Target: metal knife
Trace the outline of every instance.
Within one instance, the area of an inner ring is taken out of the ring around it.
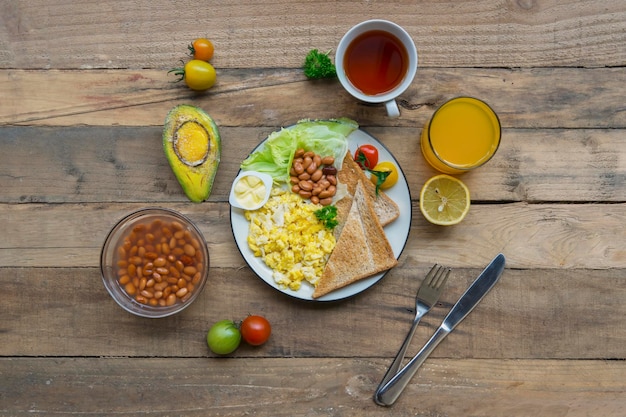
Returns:
[[[395,402],[421,365],[437,346],[476,306],[498,281],[504,269],[505,263],[505,258],[503,254],[498,254],[476,279],[459,299],[430,339],[416,355],[395,375],[375,392],[374,400],[378,405],[389,406]]]

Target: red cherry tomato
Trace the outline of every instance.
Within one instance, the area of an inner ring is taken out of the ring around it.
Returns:
[[[242,337],[245,342],[253,346],[263,345],[269,338],[271,333],[271,326],[268,320],[261,316],[251,315],[242,321],[240,329]]]
[[[355,152],[354,160],[360,165],[362,169],[373,169],[378,163],[378,152],[377,148],[372,145],[367,144],[359,146]]]

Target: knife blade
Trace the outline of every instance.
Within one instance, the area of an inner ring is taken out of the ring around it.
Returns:
[[[481,273],[458,300],[444,319],[442,323],[430,339],[416,355],[394,376],[385,384],[376,391],[374,399],[377,404],[385,406],[391,406],[400,395],[420,366],[436,347],[476,306],[493,287],[498,281],[505,267],[505,257],[500,252]]]

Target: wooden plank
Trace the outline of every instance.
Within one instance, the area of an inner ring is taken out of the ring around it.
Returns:
[[[484,1],[426,2],[399,1],[362,3],[354,1],[280,1],[260,0],[240,2],[208,2],[199,13],[192,7],[181,12],[180,5],[166,1],[128,2],[117,0],[101,1],[96,4],[84,0],[65,4],[50,5],[44,1],[4,2],[0,11],[0,68],[40,69],[45,68],[169,68],[186,56],[188,43],[199,36],[209,36],[217,46],[213,63],[221,68],[299,67],[309,49],[333,50],[345,32],[356,23],[371,18],[386,18],[403,26],[417,43],[421,66],[497,67],[592,66],[622,65],[626,60],[626,6],[623,2],[571,1],[516,2]],[[277,16],[286,16],[284,23]]]
[[[231,356],[238,357],[374,357],[391,359],[399,347],[413,318],[414,294],[432,264],[442,260],[436,257],[420,260],[412,255],[374,287],[356,297],[336,303],[307,303],[290,298],[268,286],[246,268],[212,267],[209,281],[199,299],[178,316],[162,319],[144,319],[133,316],[118,307],[105,290],[97,268],[0,268],[0,287],[3,293],[0,356],[61,356],[92,357],[111,356],[154,357],[212,357],[205,340],[206,333],[213,322],[226,318],[241,320],[249,314],[262,314],[272,322],[272,337],[266,345],[256,348],[244,345]],[[626,282],[623,278],[623,269],[582,270],[516,269],[508,268],[500,281],[475,310],[432,354],[436,358],[543,359],[624,359],[625,327],[615,325],[612,317],[623,317],[626,312]],[[486,263],[479,268],[455,267],[439,303],[423,320],[409,354],[414,354],[439,324],[452,305],[479,273]],[[511,264],[515,265],[515,253],[510,253]]]
[[[347,94],[336,80],[320,81],[306,80],[301,70],[267,69],[234,70],[218,69],[218,81],[215,87],[206,93],[196,93],[179,84],[173,84],[166,70],[140,70],[40,71],[0,70],[0,125],[13,124],[71,126],[77,125],[130,126],[162,126],[164,117],[173,106],[182,102],[192,103],[206,109],[221,126],[268,126],[272,128],[293,123],[303,118],[352,117],[364,126],[387,126],[422,127],[437,107],[450,98],[462,95],[476,96],[488,102],[498,114],[504,128],[626,128],[626,118],[621,91],[626,81],[626,71],[623,67],[586,69],[580,68],[491,69],[479,68],[424,68],[419,69],[413,85],[400,97],[401,118],[389,119],[381,106],[363,105]]]
[[[474,205],[463,223],[454,227],[444,228],[432,225],[425,220],[415,205],[410,234],[416,238],[410,240],[403,254],[424,262],[440,261],[455,266],[482,266],[494,253],[503,252],[510,255],[509,266],[514,268],[585,269],[623,268],[626,260],[623,226],[626,220],[625,204],[608,204],[601,207],[596,204],[517,204]],[[0,230],[4,230],[0,246],[0,266],[52,267],[98,267],[100,249],[110,228],[127,213],[152,204],[126,204],[0,205]],[[157,204],[177,210],[190,217],[198,226],[208,242],[213,264],[217,267],[237,268],[245,264],[236,248],[229,221],[229,207],[227,203],[188,204]]]
[[[164,156],[161,137],[162,127],[64,127],[0,127],[0,190],[0,203],[77,203],[142,202],[146,204],[183,203],[187,201]],[[493,159],[483,167],[462,177],[471,191],[473,202],[624,202],[626,197],[626,143],[623,139],[623,131],[616,129],[585,130],[571,129],[540,130],[504,129],[501,146]],[[419,199],[419,192],[426,180],[437,173],[423,160],[419,146],[420,128],[370,128],[363,128],[382,142],[397,158],[407,180],[414,200]],[[274,128],[239,128],[221,127],[222,145],[222,158],[209,202],[226,201],[232,181],[238,172],[240,163]]]
[[[616,417],[623,415],[626,368],[625,362],[529,360],[502,361],[480,360],[428,360],[392,409],[376,406],[372,400],[374,390],[385,369],[386,361],[355,359],[259,359],[215,360],[197,359],[103,358],[84,359],[78,358],[1,358],[0,363],[1,381],[0,413],[15,416],[66,415],[85,414],[105,416],[121,415],[130,416],[204,416],[208,415],[241,416],[251,414],[281,416],[389,416],[472,416],[495,417],[501,416],[578,417],[593,415]]]

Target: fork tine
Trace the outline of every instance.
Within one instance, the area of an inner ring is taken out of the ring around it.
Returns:
[[[433,282],[434,279],[441,269],[441,267],[439,264],[435,264],[431,269],[426,276],[424,280],[424,283],[428,285]]]
[[[436,289],[437,289],[443,285],[447,280],[452,269],[448,268],[441,268],[441,269],[437,271],[438,273],[437,274],[432,281],[430,287]]]

